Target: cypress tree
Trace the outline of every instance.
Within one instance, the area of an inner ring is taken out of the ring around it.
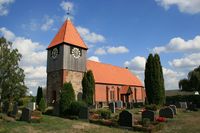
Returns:
[[[150,104],[154,104],[161,105],[165,103],[165,92],[164,81],[162,67],[160,62],[160,58],[158,54],[156,54],[155,53],[154,58],[152,54],[150,54],[147,60],[145,68],[145,84],[147,99],[149,103]]]
[[[61,88],[60,103],[60,112],[63,116],[64,115],[66,114],[68,109],[69,109],[70,105],[74,100],[75,102],[75,95],[73,87],[71,83],[72,82],[67,82],[69,83],[64,83],[62,90]]]
[[[144,78],[145,85],[145,89],[147,98],[147,102],[150,104],[153,104],[154,102],[153,100],[154,98],[153,99],[154,95],[153,78],[153,55],[151,54],[149,54],[145,67],[145,80]]]
[[[39,105],[40,101],[43,96],[43,94],[42,87],[39,86],[37,91],[36,104]]]
[[[88,88],[89,86],[88,91],[88,100],[87,101],[88,105],[93,105],[93,100],[95,85],[95,80],[93,74],[91,70],[90,69],[87,73],[87,77],[89,85]]]
[[[93,99],[95,87],[95,80],[93,74],[91,70],[87,71],[85,74],[84,72],[84,76],[82,80],[82,84],[83,90],[82,89],[83,94],[82,97],[83,101],[84,101],[89,105],[93,105]]]
[[[42,97],[39,103],[39,109],[43,114],[45,112],[46,106],[46,102],[44,98],[45,97]]]

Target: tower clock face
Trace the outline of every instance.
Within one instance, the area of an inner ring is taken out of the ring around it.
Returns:
[[[58,48],[54,48],[51,53],[51,57],[54,59],[56,59],[58,54]]]
[[[72,53],[73,57],[77,59],[80,58],[81,54],[81,51],[77,48],[72,48]]]

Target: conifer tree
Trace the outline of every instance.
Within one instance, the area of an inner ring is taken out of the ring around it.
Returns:
[[[39,103],[39,109],[43,114],[45,112],[46,106],[46,102],[44,98],[45,97],[42,97]]]
[[[75,95],[73,87],[71,83],[72,82],[67,82],[69,83],[64,83],[63,87],[61,91],[60,98],[60,112],[63,116],[64,115],[66,114],[68,109],[69,109],[70,105],[74,100],[75,102]]]
[[[165,93],[164,80],[163,76],[162,67],[160,62],[160,58],[158,54],[155,54],[154,56],[151,54],[150,54],[147,60],[145,68],[145,84],[147,99],[149,103],[149,104],[153,104],[162,105],[165,103]]]
[[[38,106],[40,102],[42,97],[43,97],[43,94],[42,87],[39,86],[37,92],[36,103]]]

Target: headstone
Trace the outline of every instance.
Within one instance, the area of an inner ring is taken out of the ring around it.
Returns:
[[[3,108],[2,109],[3,113],[7,113],[9,109],[9,103],[5,102],[4,104],[3,102]]]
[[[127,105],[127,109],[133,109],[133,104],[130,102],[128,102]]]
[[[119,115],[119,124],[120,126],[131,127],[134,125],[134,119],[133,114],[125,110],[123,110]]]
[[[31,119],[31,110],[28,108],[23,108],[21,118],[22,121],[28,121],[28,123]]]
[[[174,113],[175,116],[177,113],[177,109],[175,105],[171,105],[168,107],[172,108],[172,109]]]
[[[120,101],[116,101],[116,108],[123,108],[123,102],[119,100]]]
[[[186,109],[187,109],[187,102],[179,102],[181,108]]]
[[[114,112],[115,114],[115,102],[111,102],[110,104],[109,102],[109,108],[113,114]]]
[[[18,112],[18,103],[15,103],[13,107],[13,109],[11,114],[14,118],[17,114]]]
[[[190,103],[187,109],[187,110],[194,111],[198,111],[196,104],[194,104]]]
[[[80,108],[79,117],[81,119],[88,119],[89,117],[89,111],[88,107],[82,107]]]
[[[53,115],[58,116],[60,115],[60,107],[58,102],[55,102],[54,105],[53,111]]]
[[[150,121],[155,121],[155,115],[154,111],[148,110],[146,110],[142,112],[142,121],[145,117],[146,118],[150,119]]]
[[[165,108],[160,109],[159,114],[160,117],[170,118],[174,118],[174,113],[172,109],[173,108],[167,107]]]
[[[36,110],[36,103],[35,102],[31,102],[28,104],[28,108],[33,111]]]

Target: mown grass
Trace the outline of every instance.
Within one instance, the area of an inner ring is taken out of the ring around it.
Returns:
[[[42,120],[41,123],[30,123],[19,121],[7,122],[0,120],[0,133],[52,133],[130,133],[134,131],[123,130],[123,129],[114,128],[103,126],[92,124],[91,124],[87,122],[74,120],[70,120],[57,117],[49,116],[44,115]],[[161,133],[199,133],[200,131],[200,125],[199,127],[200,121],[200,111],[196,112],[185,112],[182,110],[178,110],[178,114],[174,119],[168,120],[170,121],[165,124],[165,128],[158,132]],[[140,115],[136,115],[134,116],[138,116]]]

